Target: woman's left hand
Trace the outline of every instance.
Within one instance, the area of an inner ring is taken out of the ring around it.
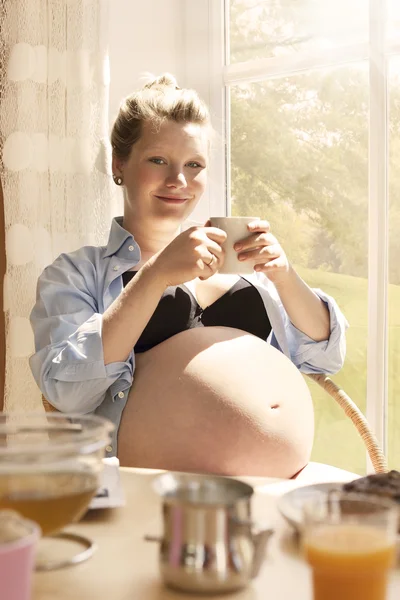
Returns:
[[[290,265],[286,255],[278,240],[274,237],[270,231],[270,224],[266,221],[258,220],[248,224],[250,235],[234,244],[234,248],[238,253],[238,259],[242,261],[251,261],[254,266],[254,270],[258,272],[263,272],[272,281],[276,281],[288,275],[290,271]]]

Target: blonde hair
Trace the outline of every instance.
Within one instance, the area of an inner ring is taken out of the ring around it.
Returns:
[[[128,160],[133,145],[138,141],[141,135],[143,123],[148,122],[158,128],[164,120],[170,120],[179,123],[191,123],[208,126],[212,132],[208,108],[193,89],[182,89],[178,87],[176,79],[170,73],[165,73],[149,82],[140,90],[126,97],[120,106],[119,113],[114,123],[111,134],[111,142],[114,156],[122,160]]]

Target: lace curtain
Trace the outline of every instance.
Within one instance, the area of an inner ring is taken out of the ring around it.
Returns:
[[[5,409],[10,410],[32,410],[41,407],[41,395],[30,372],[28,358],[34,351],[33,337],[28,316],[35,300],[37,277],[61,252],[67,252],[86,244],[102,244],[106,242],[111,217],[115,214],[118,202],[111,179],[108,134],[109,67],[108,62],[108,17],[109,0],[0,0],[0,133],[1,155],[0,172],[4,195],[7,270],[4,285],[4,304],[6,324],[6,354]]]

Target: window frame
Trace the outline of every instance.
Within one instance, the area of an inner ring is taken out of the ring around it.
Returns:
[[[386,30],[387,0],[369,0],[369,42],[345,46],[318,52],[299,52],[292,56],[275,57],[230,64],[229,57],[229,0],[206,0],[213,47],[219,47],[219,53],[208,52],[215,62],[211,67],[210,86],[212,90],[209,101],[212,114],[218,114],[225,124],[222,133],[225,138],[225,152],[219,163],[223,167],[223,175],[219,174],[219,190],[225,188],[224,198],[214,203],[214,208],[221,214],[230,215],[230,89],[232,85],[289,76],[314,69],[324,68],[364,61],[369,61],[369,89],[370,105],[369,128],[369,184],[368,255],[368,323],[366,417],[386,455],[388,448],[388,340],[389,336],[388,309],[388,227],[389,213],[388,190],[388,129],[389,125],[388,100],[388,61],[392,55],[400,55],[400,44],[394,40],[385,40]],[[372,471],[372,466],[367,455],[367,472]]]

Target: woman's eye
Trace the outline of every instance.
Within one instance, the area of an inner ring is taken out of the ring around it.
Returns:
[[[188,163],[187,163],[189,167],[194,168],[204,168],[199,163],[195,162],[190,162]]]
[[[165,164],[165,163],[164,159],[160,158],[150,158],[149,160],[155,164],[162,165],[160,164]]]

